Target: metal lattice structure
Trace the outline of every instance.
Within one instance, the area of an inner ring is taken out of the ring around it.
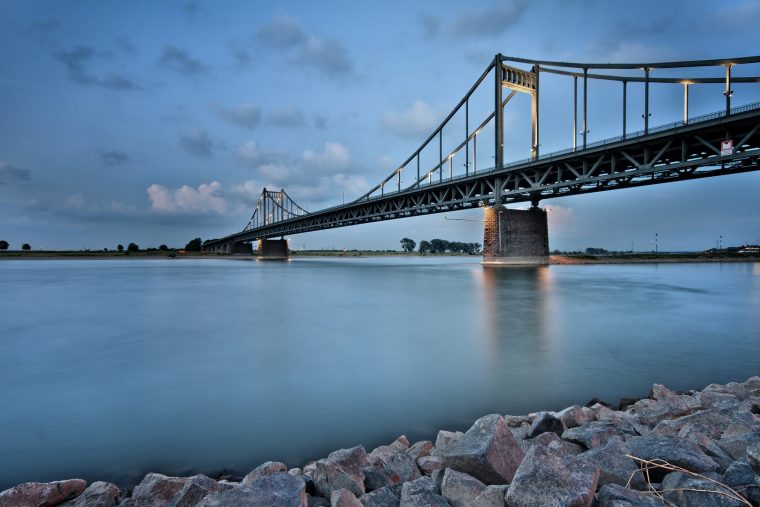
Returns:
[[[289,197],[284,190],[276,191],[270,191],[264,188],[262,192],[252,215],[243,231],[249,231],[264,227],[273,225],[283,221],[299,217],[309,213]]]
[[[378,221],[485,206],[523,202],[538,203],[541,199],[760,170],[760,101],[732,108],[733,84],[760,83],[760,77],[732,77],[732,67],[760,62],[760,56],[729,59],[649,63],[602,64],[541,61],[497,55],[475,83],[444,120],[406,160],[379,183],[353,202],[310,213],[297,206],[284,192],[264,192],[250,221],[243,231],[212,242],[219,245]],[[567,76],[573,80],[573,120],[572,147],[560,152],[540,154],[539,130],[540,76],[545,73]],[[589,79],[621,82],[623,116],[622,135],[592,143],[587,142],[588,127],[587,108]],[[531,96],[531,158],[504,165],[504,109],[518,92]],[[651,84],[683,87],[683,120],[653,128],[649,126],[649,97]],[[725,109],[697,117],[689,116],[689,90],[692,85],[724,84]],[[470,98],[493,75],[494,104],[492,112],[472,129],[470,123]],[[627,132],[627,83],[644,83],[643,130]],[[494,166],[478,168],[477,135],[492,122],[494,129]],[[656,77],[651,74],[658,69],[678,69],[722,66],[724,77]],[[443,152],[443,131],[452,127],[452,117],[463,110],[465,117],[465,132],[461,141],[449,154]],[[438,162],[432,167],[422,169],[420,155],[424,149],[434,145],[437,138]],[[580,121],[582,131],[578,131],[578,80],[582,83],[583,105]],[[464,157],[464,170],[454,174],[454,157]],[[412,184],[402,189],[402,174],[411,175]],[[505,64],[530,64],[529,71]],[[624,71],[626,75],[606,74],[611,70]],[[640,70],[643,76],[629,75]],[[504,89],[511,90],[505,98]]]

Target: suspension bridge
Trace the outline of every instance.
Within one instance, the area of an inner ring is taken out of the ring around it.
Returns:
[[[349,203],[310,212],[293,201],[284,190],[264,190],[244,230],[204,244],[205,251],[228,253],[251,250],[249,244],[256,240],[261,257],[283,258],[288,256],[287,242],[280,237],[319,230],[481,207],[485,208],[484,241],[484,263],[540,264],[548,262],[548,234],[546,212],[537,205],[544,199],[754,171],[760,168],[760,101],[732,107],[733,87],[760,82],[760,77],[732,76],[733,68],[759,63],[760,56],[725,59],[647,63],[580,63],[533,60],[497,55],[445,119],[404,162],[363,195]],[[540,153],[541,75],[561,75],[573,81],[573,105],[572,146],[560,152]],[[588,82],[594,80],[621,83],[622,130],[620,136],[588,143]],[[518,93],[527,94],[531,101],[531,157],[525,160],[504,164],[504,110]],[[681,86],[683,90],[683,119],[677,122],[650,127],[650,86]],[[695,86],[722,84],[725,107],[710,114],[691,116],[689,112],[690,89]],[[628,132],[628,84],[643,85],[643,130]],[[480,121],[470,122],[471,100],[479,89],[493,86],[493,109]],[[478,165],[478,138],[493,129],[493,166]],[[444,153],[444,136],[454,127],[453,117],[464,114],[465,120],[461,140]],[[423,166],[423,150],[436,152],[434,166]],[[717,68],[721,75],[705,77],[693,69]],[[529,210],[506,209],[506,205],[524,202],[533,204]],[[661,71],[689,73],[678,77],[654,75]],[[463,161],[464,170],[454,168],[455,157]],[[578,111],[579,83],[582,109]],[[413,183],[402,186],[402,178]]]

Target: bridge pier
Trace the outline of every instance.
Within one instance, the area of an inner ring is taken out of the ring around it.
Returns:
[[[284,239],[260,239],[258,242],[258,249],[259,259],[264,260],[287,260],[289,257],[289,252],[288,241]]]
[[[220,254],[243,254],[252,255],[253,253],[252,247],[250,243],[244,242],[236,242],[234,243],[225,243],[213,246],[210,250],[205,250],[208,252]]]
[[[536,206],[526,210],[508,209],[502,205],[485,208],[483,251],[483,265],[543,265],[549,263],[548,228],[546,211]]]

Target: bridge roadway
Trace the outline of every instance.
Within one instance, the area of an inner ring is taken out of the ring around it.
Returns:
[[[492,168],[472,174],[356,201],[239,232],[208,243],[205,248],[365,223],[503,204],[530,202],[535,204],[542,199],[620,189],[721,175],[741,173],[760,169],[760,102],[732,109],[730,115],[720,112],[656,128],[650,128],[648,134],[638,133],[589,144],[586,149],[570,150],[545,155],[536,160],[512,163],[500,169]],[[721,141],[732,139],[734,147],[732,154],[721,154]]]

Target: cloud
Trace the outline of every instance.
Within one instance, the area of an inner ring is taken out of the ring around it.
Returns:
[[[297,19],[289,16],[279,16],[257,30],[256,39],[262,47],[274,50],[286,56],[290,62],[312,68],[317,71],[331,77],[343,77],[353,73],[353,63],[346,47],[335,39],[314,36],[305,32]]]
[[[288,159],[287,154],[271,151],[262,150],[255,140],[250,140],[237,147],[235,153],[240,160],[246,164],[255,168],[265,164],[282,163]]]
[[[331,171],[336,171],[348,167],[350,160],[349,150],[346,146],[338,142],[325,142],[323,153],[318,153],[312,150],[305,150],[303,153],[303,158],[306,163],[319,168],[327,169]]]
[[[213,156],[214,144],[204,130],[196,129],[187,134],[180,135],[179,142],[179,146],[188,154],[196,157],[205,158],[210,158]]]
[[[91,64],[97,60],[108,60],[112,57],[109,52],[96,49],[91,47],[79,45],[67,50],[63,49],[57,49],[52,52],[53,57],[63,64],[66,69],[67,78],[71,81],[82,85],[97,86],[117,91],[126,91],[143,89],[136,81],[120,73],[112,73],[102,76],[95,75],[90,69]]]
[[[220,195],[222,190],[222,183],[213,180],[210,184],[203,183],[197,189],[184,185],[173,190],[158,184],[152,184],[146,190],[151,204],[149,209],[154,212],[175,214],[179,213],[196,214],[225,214],[230,208],[228,201]]]
[[[461,39],[470,38],[481,38],[485,36],[498,36],[516,24],[529,6],[528,0],[509,0],[488,8],[473,9],[456,17],[451,21],[445,24],[437,15],[423,14],[418,18],[426,37],[430,38],[439,35],[445,35]]]
[[[18,168],[4,161],[0,161],[0,185],[4,185],[22,181],[29,181],[31,178],[31,174],[30,170]]]
[[[438,124],[442,118],[441,114],[424,101],[419,100],[415,100],[409,109],[402,111],[389,111],[384,114],[382,120],[382,125],[387,131],[400,137],[412,137],[416,138],[423,135],[430,134]]]
[[[267,123],[272,126],[290,128],[304,126],[306,122],[305,116],[301,110],[295,107],[286,107],[288,108],[276,109],[270,112],[267,119]]]
[[[199,60],[193,57],[187,52],[174,46],[165,46],[158,61],[161,66],[166,69],[174,72],[188,76],[194,76],[206,73],[209,70],[207,66]]]
[[[128,155],[120,151],[116,150],[109,151],[103,152],[100,155],[102,160],[106,165],[113,166],[119,166],[129,162],[130,159]]]
[[[326,116],[325,115],[317,114],[316,116],[315,114],[313,121],[314,123],[314,127],[321,130],[325,130],[327,127],[328,121]]]
[[[214,106],[219,116],[224,119],[239,126],[252,130],[260,125],[262,117],[262,112],[260,108],[256,106],[248,104],[244,104],[234,107],[226,107],[219,105]]]
[[[66,206],[75,210],[82,211],[86,209],[88,204],[86,199],[81,193],[77,193],[72,195],[67,198],[66,202]]]

